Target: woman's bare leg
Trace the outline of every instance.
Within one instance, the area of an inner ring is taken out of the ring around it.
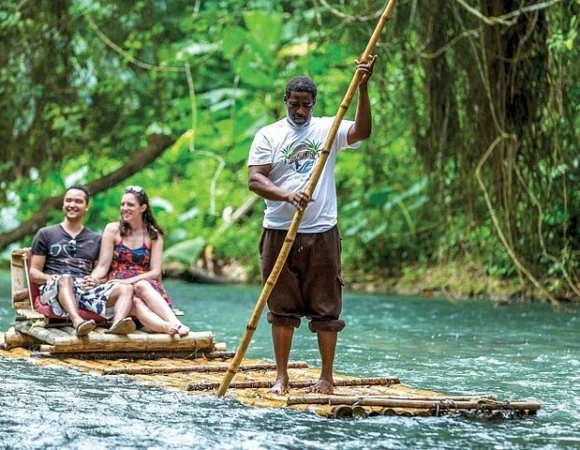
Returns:
[[[156,291],[150,283],[145,280],[141,280],[135,284],[135,295],[144,301],[149,308],[162,319],[177,326],[179,336],[185,336],[189,333],[190,329],[181,322],[175,315],[173,311],[162,296]]]
[[[170,334],[178,334],[175,325],[163,319],[149,308],[142,299],[135,297],[133,299],[133,308],[131,315],[135,316],[144,326],[155,332]]]

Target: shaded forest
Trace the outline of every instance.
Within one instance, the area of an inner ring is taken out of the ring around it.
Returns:
[[[282,98],[285,82],[294,75],[309,75],[320,87],[316,115],[334,115],[353,74],[353,62],[362,52],[384,5],[375,1],[316,0],[302,5],[289,1],[99,1],[24,0],[0,6],[0,246],[6,255],[14,246],[27,246],[38,227],[60,220],[60,195],[64,187],[78,181],[88,184],[95,194],[86,223],[97,231],[116,216],[122,186],[135,183],[147,188],[159,219],[168,231],[166,259],[196,264],[225,275],[235,265],[250,282],[258,279],[257,247],[261,228],[262,206],[247,189],[246,157],[255,131],[284,115]],[[426,287],[477,295],[500,289],[495,281],[509,285],[507,293],[556,300],[580,300],[579,260],[580,252],[580,48],[579,36],[580,2],[576,0],[525,1],[521,0],[400,0],[375,52],[380,55],[370,87],[373,112],[373,136],[358,150],[341,153],[337,169],[344,270],[356,282],[386,283],[403,277],[407,283],[426,283],[421,277],[434,267],[446,267]]]

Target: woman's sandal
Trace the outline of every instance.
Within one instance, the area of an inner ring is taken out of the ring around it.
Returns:
[[[103,333],[109,334],[126,335],[131,333],[136,330],[136,326],[131,318],[128,317],[121,320],[114,324],[107,330]]]

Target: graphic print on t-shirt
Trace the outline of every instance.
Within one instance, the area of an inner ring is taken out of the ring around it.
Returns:
[[[294,147],[290,145],[282,150],[285,164],[289,166],[296,172],[302,174],[306,174],[310,172],[314,166],[319,154],[322,149],[322,145],[320,143],[313,141],[307,140],[304,142],[300,143]]]
[[[49,251],[49,255],[53,257],[59,257],[63,258],[76,256],[77,248],[76,239],[61,239],[60,241],[54,244],[50,245]]]
[[[100,244],[93,239],[84,239],[77,241],[76,239],[62,238],[55,243],[50,245],[48,257],[49,267],[59,266],[57,273],[69,273],[78,276],[82,276],[89,273],[92,269],[94,256],[94,250]]]

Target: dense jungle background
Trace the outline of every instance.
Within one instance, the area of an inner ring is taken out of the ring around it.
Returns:
[[[309,75],[320,86],[315,115],[334,115],[353,74],[354,60],[361,54],[383,8],[383,2],[360,0],[318,0],[303,2],[277,0],[171,1],[2,0],[0,15],[0,240],[6,266],[11,248],[29,245],[37,228],[59,221],[62,188],[75,182],[87,183],[95,194],[86,223],[97,231],[116,218],[122,187],[135,183],[147,189],[159,220],[167,228],[166,257],[168,265],[180,263],[212,275],[235,277],[252,282],[259,280],[257,247],[261,230],[263,203],[247,190],[246,159],[256,129],[284,116],[283,88],[290,76]],[[370,87],[373,109],[373,135],[359,150],[341,153],[337,170],[344,271],[349,285],[368,289],[438,291],[451,298],[468,295],[533,297],[551,301],[580,299],[580,83],[579,0],[400,0],[375,52],[380,55]]]

